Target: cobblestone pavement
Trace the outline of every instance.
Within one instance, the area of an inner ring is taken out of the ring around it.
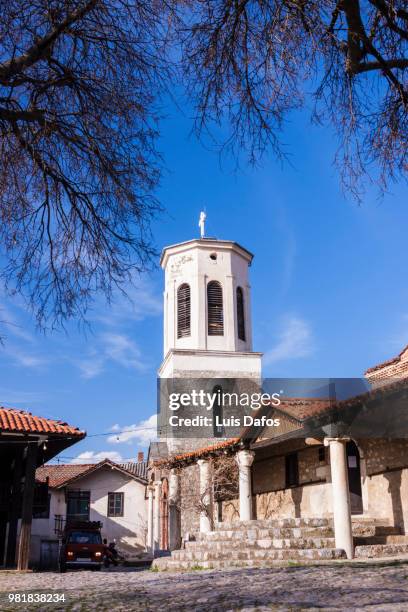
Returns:
[[[289,610],[355,610],[408,611],[408,563],[367,563],[360,564],[313,566],[292,566],[283,568],[239,569],[220,571],[197,571],[186,573],[175,573],[113,569],[100,572],[32,573],[0,572],[0,611],[18,610],[123,611],[170,611]],[[9,593],[24,595],[39,593],[65,594],[65,603],[9,603]]]

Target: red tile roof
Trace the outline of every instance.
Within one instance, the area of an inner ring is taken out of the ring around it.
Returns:
[[[153,466],[162,466],[171,465],[176,462],[188,460],[193,459],[197,459],[204,456],[210,455],[215,452],[224,449],[235,446],[240,442],[241,438],[237,437],[238,438],[232,438],[228,440],[204,447],[188,452],[170,456],[169,458],[158,460],[153,462]]]
[[[36,480],[39,482],[46,482],[47,478],[49,479],[49,486],[52,488],[56,488],[73,479],[87,472],[91,468],[93,468],[95,464],[74,464],[48,465],[46,464],[36,469]]]
[[[403,354],[407,351],[408,347],[408,345],[406,345],[400,353],[396,356],[381,363],[369,368],[365,371],[365,374],[368,374],[377,370],[401,361],[401,358]]]
[[[114,463],[107,458],[98,463],[88,464],[46,464],[36,469],[36,480],[39,482],[44,482],[48,479],[50,488],[58,488],[66,485],[80,478],[82,478],[105,466],[108,466],[128,475],[137,480],[146,481],[146,475],[142,473],[141,461],[138,465],[131,462],[124,464]]]
[[[324,411],[336,403],[334,399],[326,398],[309,398],[306,397],[302,398],[283,398],[280,405],[277,408],[280,412],[285,413],[298,420],[302,420],[309,417]]]
[[[17,409],[0,407],[0,432],[47,434],[62,436],[74,436],[80,438],[85,437],[85,432],[71,426],[64,422],[36,416],[29,412]]]

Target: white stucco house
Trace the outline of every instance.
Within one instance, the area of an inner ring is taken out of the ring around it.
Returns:
[[[110,541],[116,540],[117,550],[129,559],[136,557],[145,550],[147,524],[146,501],[146,481],[147,464],[143,461],[118,464],[106,459],[96,464],[45,465],[37,469],[36,476],[37,483],[48,483],[48,508],[37,513],[34,500],[30,561],[32,566],[50,567],[54,566],[58,555],[59,537],[67,520],[83,520],[100,521],[102,525],[102,537]]]

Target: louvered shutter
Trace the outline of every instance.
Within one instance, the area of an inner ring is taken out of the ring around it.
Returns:
[[[223,325],[223,297],[221,284],[217,281],[211,281],[207,286],[207,299],[208,321],[208,335],[213,336],[221,336],[224,334]]]
[[[243,341],[245,341],[245,327],[244,306],[244,302],[243,291],[241,287],[238,287],[236,291],[236,298],[237,316],[238,338]]]
[[[177,337],[180,338],[190,336],[191,330],[191,310],[190,287],[188,284],[183,284],[178,288],[177,295]]]

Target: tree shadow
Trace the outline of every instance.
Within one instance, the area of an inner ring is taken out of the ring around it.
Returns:
[[[292,489],[291,488],[291,493],[292,501],[294,505],[295,518],[300,518],[301,516],[301,505],[303,494],[303,487],[297,487]]]
[[[404,518],[403,506],[401,496],[401,485],[402,475],[400,470],[385,473],[384,476],[388,482],[388,491],[391,496],[393,519],[394,526],[400,527],[403,534],[407,533],[406,532]]]

